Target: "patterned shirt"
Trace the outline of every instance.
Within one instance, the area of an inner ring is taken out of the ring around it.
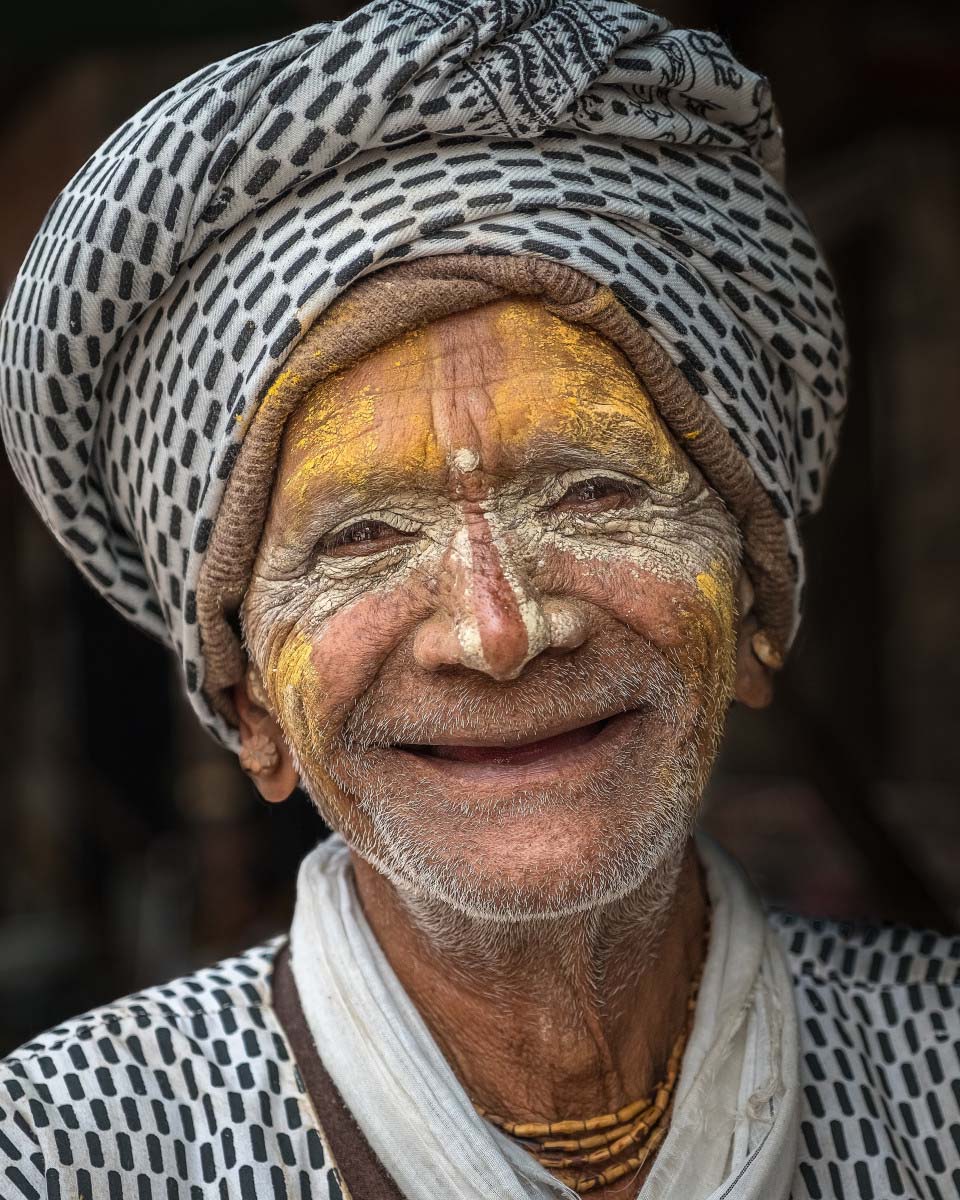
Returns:
[[[0,1199],[5,1200],[228,1200],[367,1200],[350,1188],[351,1162],[336,1162],[273,1002],[272,973],[282,939],[275,939],[241,955],[68,1021],[23,1046],[0,1065]],[[894,928],[858,928],[775,913],[769,918],[784,941],[795,986],[800,1026],[802,1111],[794,1200],[957,1200],[960,1188],[960,939]]]

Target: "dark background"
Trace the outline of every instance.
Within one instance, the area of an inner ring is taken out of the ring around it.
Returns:
[[[805,627],[768,713],[735,712],[712,790],[706,823],[740,857],[770,901],[810,913],[891,919],[948,930],[960,920],[960,466],[956,463],[960,418],[960,82],[956,6],[943,4],[667,0],[659,8],[676,23],[718,29],[746,62],[771,76],[787,132],[790,182],[835,266],[848,316],[854,360],[851,409],[825,515],[808,525],[810,584]],[[232,759],[205,739],[182,700],[175,665],[162,649],[127,627],[80,579],[39,523],[2,460],[0,467],[0,726],[4,739],[0,771],[0,1053],[67,1015],[231,952],[285,927],[297,863],[322,829],[302,796],[271,809],[259,802]],[[91,5],[17,4],[0,47],[0,289],[6,290],[49,203],[90,152],[131,112],[176,80],[219,56],[357,7],[312,0],[166,0],[162,6],[102,0]]]

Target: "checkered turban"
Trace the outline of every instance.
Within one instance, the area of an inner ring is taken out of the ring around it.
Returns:
[[[191,698],[207,727],[228,742],[232,732],[207,697],[196,592],[203,557],[250,418],[280,367],[316,318],[353,282],[396,262],[450,254],[529,256],[567,265],[612,292],[656,342],[726,430],[782,521],[795,589],[791,631],[798,617],[803,568],[795,520],[819,504],[844,402],[845,340],[834,285],[806,223],[783,189],[781,135],[767,82],[737,62],[719,36],[671,27],[661,16],[617,0],[376,0],[345,21],[319,24],[211,65],[171,88],[135,115],[96,151],[54,202],[14,283],[0,325],[0,419],[13,468],[52,531],[89,580],[137,625],[168,642],[180,657]]]

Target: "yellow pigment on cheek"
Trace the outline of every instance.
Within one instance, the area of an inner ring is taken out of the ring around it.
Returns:
[[[706,603],[684,603],[678,615],[683,625],[683,639],[678,656],[678,665],[693,686],[700,686],[705,665],[711,661],[731,661],[735,644],[735,593],[729,570],[721,561],[712,561],[709,570],[696,574],[696,592]]]
[[[312,779],[320,788],[321,811],[325,820],[335,828],[344,828],[347,813],[336,805],[343,802],[343,796],[338,786],[330,777],[324,765],[325,736],[322,712],[318,712],[324,692],[314,659],[314,643],[301,632],[295,630],[287,636],[276,655],[269,677],[268,690],[280,715],[284,733],[301,757],[302,764],[309,769]]]
[[[316,683],[316,673],[312,659],[313,645],[301,632],[294,631],[283,641],[267,682],[268,688],[272,690],[275,706],[288,718],[302,706],[296,705],[296,698],[311,690],[310,685]]]
[[[734,591],[728,571],[721,562],[716,561],[711,563],[709,571],[699,573],[696,578],[697,589],[708,602],[716,614],[723,629],[733,628],[734,620]]]
[[[708,600],[715,608],[719,608],[721,603],[721,590],[719,584],[712,574],[708,572],[702,572],[697,575],[696,580],[698,589]]]

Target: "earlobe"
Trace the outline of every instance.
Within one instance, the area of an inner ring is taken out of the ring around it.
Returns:
[[[242,768],[249,774],[259,777],[267,778],[275,774],[281,761],[276,741],[264,733],[257,733],[242,743],[239,755],[239,761]]]
[[[753,587],[745,571],[741,571],[737,589],[740,615],[738,638],[734,698],[748,707],[759,709],[767,707],[773,700],[774,664],[771,660],[772,648],[765,652],[769,645],[752,611],[754,599]]]
[[[748,707],[759,709],[767,707],[773,700],[773,671],[759,660],[753,648],[752,640],[757,631],[756,619],[750,616],[741,622],[740,633],[738,641],[734,698]]]
[[[296,770],[280,728],[266,706],[267,698],[255,667],[251,667],[243,681],[234,685],[233,698],[239,721],[240,751],[238,757],[241,766],[254,783],[263,799],[272,803],[282,802],[295,790],[299,782]]]

